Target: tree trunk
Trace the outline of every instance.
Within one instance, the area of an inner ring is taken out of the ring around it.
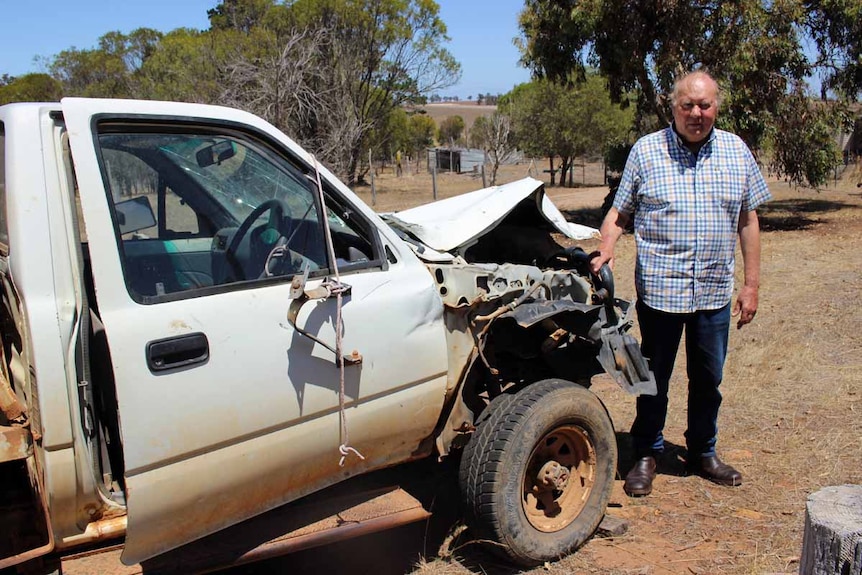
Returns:
[[[494,158],[491,165],[491,173],[490,186],[496,186],[496,179],[500,163],[498,156],[496,154],[492,157]],[[483,165],[483,180],[484,178],[484,163]]]
[[[356,185],[358,181],[359,156],[360,156],[361,150],[359,146],[354,146],[351,150],[346,175],[347,183],[348,187],[352,187]]]
[[[560,186],[565,188],[566,184],[566,175],[569,169],[569,161],[570,161],[568,156],[561,156],[560,179]]]
[[[549,187],[555,186],[556,179],[555,178],[554,161],[554,157],[552,154],[549,158],[550,183]]]
[[[843,485],[824,488],[808,497],[800,569],[800,575],[862,575],[862,485]]]

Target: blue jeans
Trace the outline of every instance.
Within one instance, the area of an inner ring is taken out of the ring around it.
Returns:
[[[649,307],[638,300],[637,310],[641,333],[643,355],[649,359],[651,368],[655,374],[658,392],[655,396],[638,396],[637,401],[637,414],[631,429],[635,449],[639,457],[663,451],[664,445],[663,429],[666,421],[669,383],[682,333],[685,328],[688,380],[688,425],[685,437],[689,457],[714,455],[717,435],[717,417],[722,398],[719,391],[727,348],[731,308],[730,303],[720,309],[700,311],[688,314],[674,314],[662,312]]]

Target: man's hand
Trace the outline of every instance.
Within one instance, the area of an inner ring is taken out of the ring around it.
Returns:
[[[753,320],[757,310],[758,304],[758,288],[744,285],[740,291],[732,311],[733,316],[740,316],[737,325],[738,330]]]
[[[590,268],[593,274],[598,274],[602,266],[607,263],[611,270],[613,270],[614,264],[613,248],[603,250],[601,247],[590,254]]]
[[[590,268],[593,274],[598,274],[602,266],[606,263],[613,269],[614,257],[614,247],[619,238],[623,233],[626,226],[629,220],[629,216],[612,207],[603,221],[600,232],[601,234],[601,241],[598,249],[590,254]]]

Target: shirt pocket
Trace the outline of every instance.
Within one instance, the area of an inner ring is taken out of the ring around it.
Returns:
[[[706,186],[706,191],[721,208],[730,212],[739,212],[746,185],[745,173],[743,169],[723,164],[716,164],[708,167],[704,172],[704,182]]]

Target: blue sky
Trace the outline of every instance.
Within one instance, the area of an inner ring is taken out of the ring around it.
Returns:
[[[28,73],[45,71],[33,58],[50,57],[67,48],[89,49],[95,47],[99,37],[109,31],[118,30],[125,33],[140,27],[149,27],[165,32],[182,27],[201,29],[208,28],[207,10],[217,5],[219,0],[29,0],[0,0],[3,28],[0,34],[0,74],[20,75]],[[446,24],[451,41],[447,47],[463,67],[460,83],[444,91],[440,95],[475,96],[479,93],[506,93],[515,85],[529,80],[529,73],[517,64],[519,54],[512,41],[518,35],[517,16],[523,7],[523,0],[438,0],[441,10],[441,17]]]

